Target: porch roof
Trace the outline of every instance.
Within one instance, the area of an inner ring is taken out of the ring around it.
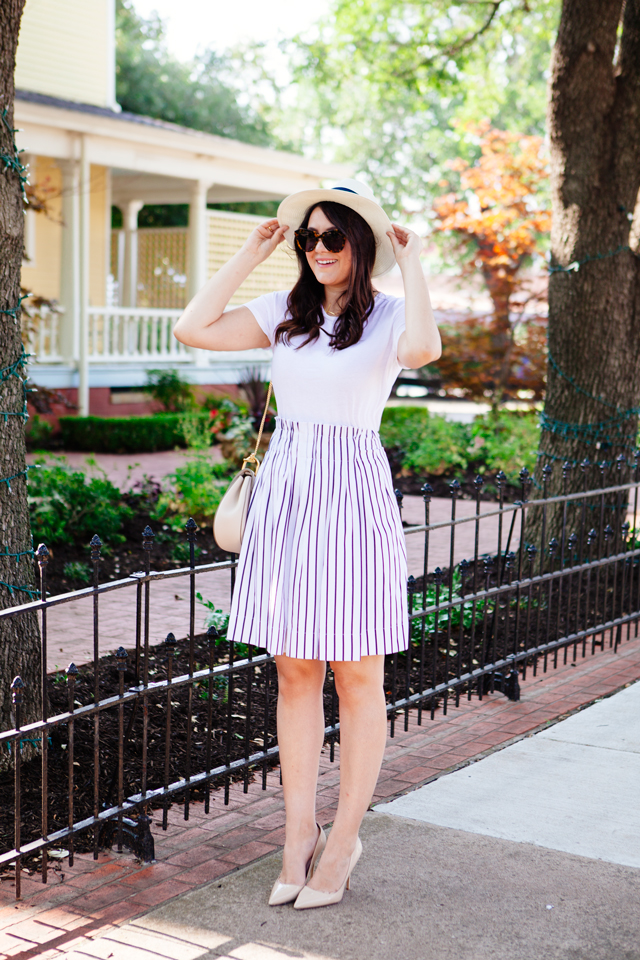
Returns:
[[[279,199],[297,190],[318,187],[323,181],[339,179],[353,173],[346,165],[328,164],[295,154],[257,146],[183,127],[168,122],[88,104],[79,103],[28,91],[16,90],[15,120],[20,129],[18,142],[27,152],[63,160],[79,159],[83,138],[88,161],[111,168],[114,204],[134,199],[149,203],[181,203],[189,201],[190,184],[196,181],[207,184],[207,202],[230,202],[248,200]]]

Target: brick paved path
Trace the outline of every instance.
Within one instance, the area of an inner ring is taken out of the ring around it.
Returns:
[[[49,609],[48,618],[48,670],[66,669],[71,660],[80,666],[93,658],[93,599],[88,598]],[[165,582],[153,583],[151,588],[150,635],[152,643],[161,642],[171,630],[179,640],[187,636],[189,617],[189,578],[181,577]],[[135,646],[136,589],[134,585],[100,597],[100,655],[115,651],[121,645],[128,649]],[[230,603],[230,572],[226,570],[218,573],[199,574],[196,580],[196,590],[223,610],[228,612]],[[432,532],[430,539],[429,570],[449,564],[449,529]],[[419,577],[423,570],[424,535],[419,533],[406,536],[409,573]],[[475,522],[470,522],[457,527],[456,537],[455,563],[474,554]],[[498,517],[491,517],[480,523],[480,551],[497,551]],[[406,496],[404,500],[403,517],[409,524],[424,523],[424,505],[421,497]],[[450,501],[435,498],[431,506],[431,522],[436,523],[450,519]],[[469,501],[457,501],[457,517],[472,516],[475,512],[475,504]],[[196,629],[202,629],[205,609],[198,606],[196,613]],[[493,504],[482,504],[482,510],[490,510]],[[513,539],[511,548],[516,549],[518,541]],[[503,534],[503,550],[506,544],[506,530]]]
[[[93,659],[93,640],[92,599],[87,599],[51,609],[49,616],[48,671],[63,669],[72,661],[79,665]],[[161,642],[171,630],[179,640],[188,634],[188,578],[179,578],[168,582],[153,584],[150,618],[151,642]],[[95,460],[112,481],[123,488],[147,475],[160,480],[182,463],[187,455],[186,450],[134,455],[98,454]],[[101,597],[100,655],[114,652],[120,644],[129,649],[135,645],[135,588],[131,587]],[[226,572],[198,575],[195,588],[224,611],[228,611],[230,603],[230,575]],[[438,567],[448,567],[450,559],[450,529],[444,528],[430,533],[429,572]],[[456,526],[454,564],[474,556],[475,520]],[[498,516],[481,519],[479,523],[479,554],[498,552]],[[408,572],[416,577],[422,575],[424,558],[424,535],[407,534]],[[422,497],[406,495],[403,504],[403,519],[412,526],[424,523],[424,505]],[[452,502],[446,498],[432,498],[430,510],[430,522],[436,524],[450,520]],[[473,501],[460,499],[456,505],[456,518],[474,518],[476,506]],[[83,468],[88,455],[80,453],[66,453],[70,465]],[[506,549],[508,530],[512,514],[506,513],[500,550]],[[515,551],[519,545],[519,523],[517,522],[509,548]],[[491,502],[481,502],[481,515],[492,512],[497,506]],[[211,447],[212,460],[221,458],[219,447]],[[201,617],[197,610],[197,630],[202,628],[204,609]]]
[[[148,866],[137,864],[130,854],[102,853],[96,864],[90,855],[77,855],[73,869],[64,861],[46,887],[35,877],[23,876],[23,901],[15,905],[13,881],[8,877],[0,886],[0,955],[10,957],[64,958],[73,950],[73,958],[104,956],[94,938],[117,929],[117,925],[191,889],[230,872],[277,849],[283,842],[284,811],[278,771],[271,771],[265,793],[253,782],[245,796],[241,784],[233,786],[228,807],[219,791],[212,796],[211,813],[206,817],[201,804],[193,804],[188,823],[177,805],[169,813],[169,830],[163,834],[156,814],[153,821],[157,862]],[[407,732],[401,719],[396,726],[396,737],[389,742],[373,802],[388,799],[480,757],[629,684],[640,679],[640,638],[623,643],[617,654],[609,650],[534,678],[530,672],[522,687],[522,700],[514,704],[498,694],[462,702],[458,709],[450,705],[446,717],[439,710],[432,722],[426,714],[419,728],[415,711],[410,714]],[[323,753],[318,792],[318,818],[323,825],[332,821],[338,797],[339,749],[336,763],[330,765],[327,752]],[[115,960],[150,957],[132,946],[130,952],[114,954]]]

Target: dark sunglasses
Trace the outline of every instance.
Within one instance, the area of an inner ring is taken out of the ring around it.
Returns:
[[[336,228],[331,228],[320,235],[315,229],[301,228],[294,233],[296,246],[303,252],[309,253],[315,250],[317,244],[321,239],[326,251],[333,253],[338,253],[344,249],[347,239],[344,233]]]

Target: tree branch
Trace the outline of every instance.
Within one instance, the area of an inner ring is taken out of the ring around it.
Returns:
[[[418,66],[425,67],[432,66],[437,58],[451,59],[470,46],[482,35],[488,30],[494,20],[499,9],[506,0],[487,0],[491,10],[483,24],[475,31],[452,45],[440,51],[435,55],[419,62]],[[400,80],[414,77],[415,71],[415,66],[404,70],[394,72],[394,77]],[[486,0],[481,0],[483,6],[487,4]],[[479,6],[480,2],[471,5]]]
[[[469,46],[488,30],[504,0],[495,0],[491,5],[491,10],[483,25],[473,33],[464,38],[456,44],[443,51],[443,55],[450,58],[455,56],[465,48]]]

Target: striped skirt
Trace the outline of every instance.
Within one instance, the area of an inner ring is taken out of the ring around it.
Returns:
[[[228,630],[229,639],[261,647],[273,654],[326,661],[358,661],[363,656],[397,652],[408,648],[405,541],[388,462],[376,431],[345,426],[279,420],[254,485],[238,567]]]

